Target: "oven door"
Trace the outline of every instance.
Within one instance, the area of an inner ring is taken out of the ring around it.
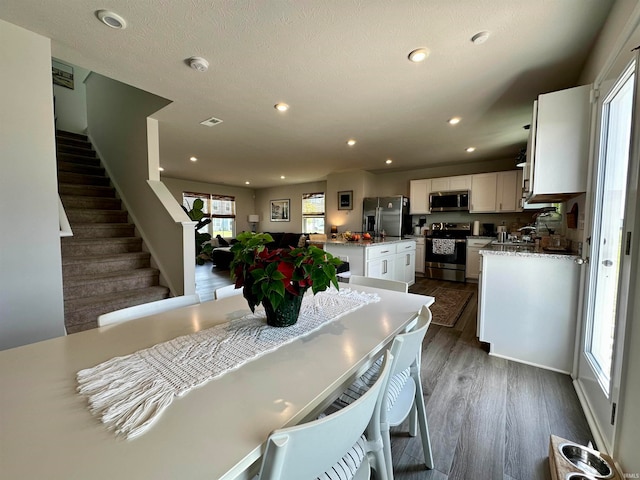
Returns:
[[[442,245],[438,245],[437,239],[427,237],[425,240],[425,277],[432,278],[455,281],[465,281],[466,257],[466,239],[450,239],[454,244],[453,252],[449,253],[447,248],[442,249]],[[434,240],[436,240],[436,246],[434,249]]]

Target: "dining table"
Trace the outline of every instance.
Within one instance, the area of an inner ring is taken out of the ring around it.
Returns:
[[[222,479],[251,478],[257,473],[268,436],[274,430],[308,421],[326,409],[355,378],[366,370],[390,345],[394,337],[415,322],[420,308],[434,303],[434,297],[353,285],[352,290],[376,295],[379,300],[338,317],[315,330],[208,381],[174,400],[146,432],[134,438],[125,438],[106,427],[89,409],[86,397],[78,393],[77,373],[116,357],[125,356],[167,341],[214,327],[250,313],[246,300],[240,295],[181,308],[114,325],[102,327],[11,349],[0,351],[0,479],[12,479]]]

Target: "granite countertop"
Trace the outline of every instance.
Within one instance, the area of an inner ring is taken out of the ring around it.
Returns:
[[[492,244],[484,247],[478,252],[482,255],[495,255],[508,256],[531,257],[540,257],[573,260],[580,257],[577,253],[565,251],[561,251],[545,250],[532,244]]]
[[[385,237],[384,239],[380,238],[373,238],[369,240],[352,241],[327,239],[324,245],[341,245],[353,247],[366,247],[376,245],[397,243],[409,241],[415,241],[415,237]]]

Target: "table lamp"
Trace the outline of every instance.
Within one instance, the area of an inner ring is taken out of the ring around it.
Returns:
[[[256,225],[259,221],[259,215],[255,214],[250,214],[248,217],[249,224],[250,222],[252,226],[252,232],[256,233]]]
[[[331,231],[331,238],[333,239],[337,239],[338,227],[334,225],[335,226],[331,226],[330,233]]]

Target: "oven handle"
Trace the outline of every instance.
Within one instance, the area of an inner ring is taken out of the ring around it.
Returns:
[[[466,239],[455,239],[455,243],[466,243]],[[435,238],[429,238],[429,237],[425,239],[428,242],[432,241]]]

